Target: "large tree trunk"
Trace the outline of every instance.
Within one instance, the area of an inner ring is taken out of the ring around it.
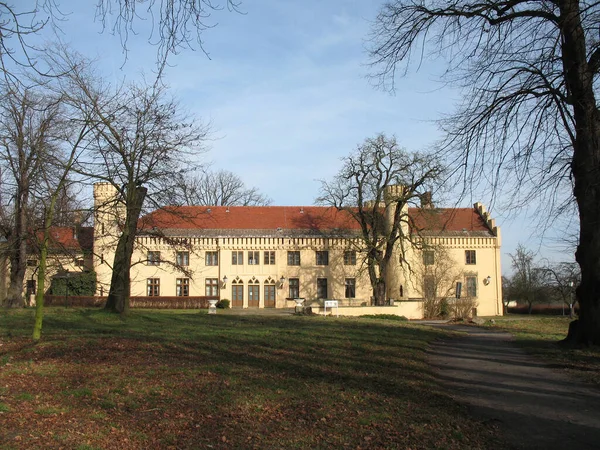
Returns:
[[[18,308],[24,306],[23,287],[26,269],[27,247],[27,223],[26,206],[28,202],[28,195],[27,188],[19,186],[17,191],[15,205],[15,223],[13,239],[10,244],[10,262],[11,266],[10,273],[10,282],[7,297],[6,306],[10,308]]]
[[[578,0],[564,0],[559,3],[561,14],[561,27],[563,35],[562,51],[563,65],[565,70],[568,90],[572,100],[576,131],[573,153],[572,170],[574,181],[574,194],[579,208],[580,224],[580,241],[576,253],[576,259],[581,269],[581,284],[577,287],[576,295],[580,305],[579,320],[573,323],[566,340],[576,344],[600,344],[600,115],[597,109],[593,86],[593,73],[587,62],[584,31],[582,27]]]
[[[378,279],[376,282],[374,293],[375,301],[375,306],[384,306],[386,301],[386,284],[384,279]]]
[[[126,205],[126,216],[122,234],[119,239],[115,253],[110,289],[105,308],[107,310],[124,314],[127,314],[129,307],[130,285],[130,272],[131,262],[137,230],[137,224],[141,211],[142,206],[147,192],[146,188],[140,186],[128,187]]]

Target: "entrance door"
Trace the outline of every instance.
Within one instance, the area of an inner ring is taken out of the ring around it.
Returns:
[[[243,284],[233,284],[232,287],[232,307],[243,307]]]
[[[258,308],[259,307],[260,285],[258,284],[252,285],[252,284],[248,286],[248,307],[254,307]]]
[[[275,295],[276,291],[275,289],[275,285],[265,285],[264,288],[264,304],[265,308],[274,308],[276,304],[275,301]]]

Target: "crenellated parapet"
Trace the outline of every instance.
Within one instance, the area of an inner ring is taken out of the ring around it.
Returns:
[[[481,218],[490,231],[500,240],[500,228],[496,224],[495,219],[492,218],[490,214],[482,203],[476,202],[473,206],[475,210]]]

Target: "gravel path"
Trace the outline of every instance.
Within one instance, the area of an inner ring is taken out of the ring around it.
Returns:
[[[457,400],[468,404],[474,416],[485,421],[493,421],[504,433],[509,444],[515,449],[600,449],[600,389],[580,383],[557,370],[552,369],[516,347],[511,336],[507,333],[495,332],[476,327],[456,325],[434,325],[463,332],[464,336],[436,342],[432,348],[430,355],[430,364],[437,369],[439,378]]]

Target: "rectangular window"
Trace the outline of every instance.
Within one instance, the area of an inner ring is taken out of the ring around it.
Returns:
[[[232,254],[232,265],[243,265],[243,251],[233,251]]]
[[[218,280],[217,278],[207,278],[205,281],[205,295],[208,296],[215,297],[219,295],[219,291]]]
[[[328,298],[327,285],[327,279],[325,278],[318,278],[317,281],[317,298],[320,299],[326,299]]]
[[[248,286],[248,307],[259,307],[260,293],[260,285],[256,284],[251,284],[249,285]]]
[[[316,251],[316,265],[328,265],[328,251]]]
[[[26,295],[28,296],[36,294],[36,280],[27,280],[26,287]]]
[[[477,277],[475,276],[467,276],[465,280],[466,282],[466,293],[467,297],[477,297]]]
[[[160,265],[161,255],[160,256],[160,251],[148,251],[147,254],[147,265],[152,266],[156,266]]]
[[[176,280],[176,296],[189,296],[189,278],[179,278],[177,279]]]
[[[356,296],[356,282],[355,278],[346,278],[345,281],[345,298],[355,298]]]
[[[259,251],[248,251],[248,265],[259,265]]]
[[[189,251],[178,251],[176,254],[176,264],[179,266],[189,266]]]
[[[425,299],[435,299],[436,297],[436,292],[435,277],[431,276],[425,276],[423,280],[423,294]]]
[[[289,298],[298,298],[300,297],[299,292],[299,279],[297,278],[290,278],[289,281]]]
[[[465,263],[468,265],[475,265],[476,263],[476,251],[474,250],[465,250]]]
[[[147,280],[147,296],[153,296],[151,297],[160,296],[160,279],[158,278],[150,278],[148,279]]]
[[[207,251],[205,255],[205,262],[206,266],[217,266],[218,264],[218,252],[214,251]]]
[[[232,285],[232,306],[235,307],[242,307],[243,305],[243,292],[244,288],[243,284],[235,285],[236,284]]]
[[[423,253],[423,264],[427,266],[429,265],[433,265],[435,264],[435,260],[434,251],[432,250],[424,250]]]
[[[275,251],[265,251],[264,254],[264,265],[275,265]]]
[[[30,260],[27,260],[27,266],[32,267],[36,267],[38,263],[37,260],[32,259],[28,259]]]
[[[345,251],[344,254],[344,265],[356,265],[356,251]]]
[[[84,267],[85,264],[84,259],[76,259],[75,261],[75,265],[78,267]]]
[[[264,302],[265,302],[264,306],[267,307],[275,307],[276,293],[276,289],[275,285],[265,285],[264,288]]]
[[[288,257],[288,265],[292,265],[299,266],[300,264],[300,252],[298,251],[288,251],[287,255]]]

